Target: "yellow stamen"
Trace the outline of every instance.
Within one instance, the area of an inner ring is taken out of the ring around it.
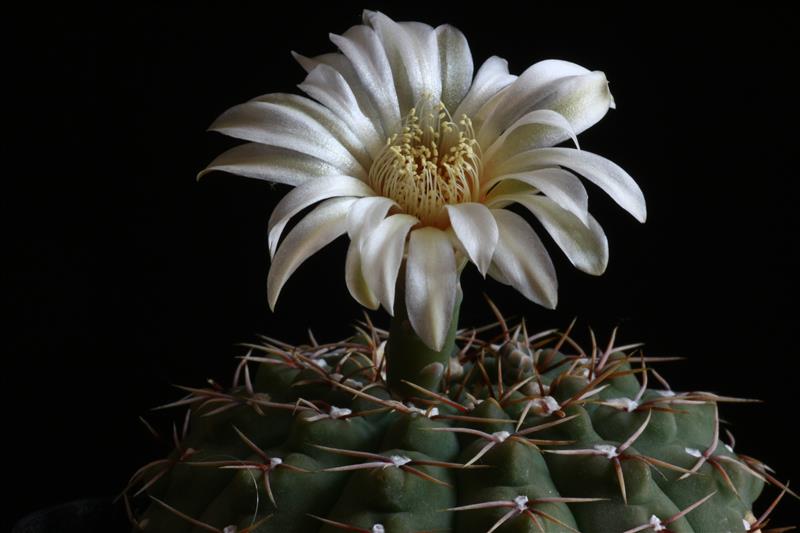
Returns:
[[[466,115],[456,124],[442,103],[433,108],[428,100],[424,100],[404,118],[402,130],[388,139],[386,145],[371,166],[369,176],[371,186],[378,194],[394,199],[405,213],[413,215],[420,219],[421,223],[428,226],[447,227],[448,221],[445,205],[476,201],[478,197],[481,168],[480,151],[471,122]]]

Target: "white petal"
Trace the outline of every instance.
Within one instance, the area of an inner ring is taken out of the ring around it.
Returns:
[[[589,152],[567,148],[544,148],[521,153],[502,163],[495,169],[498,174],[514,173],[523,172],[531,168],[541,168],[551,166],[562,166],[573,170],[601,188],[624,209],[641,222],[646,221],[646,203],[641,190],[632,177],[619,166],[607,159]]]
[[[553,84],[553,91],[536,105],[537,107],[554,110],[566,117],[571,123],[575,133],[579,134],[600,121],[613,106],[613,99],[610,92],[607,78],[603,72],[597,71],[588,74],[566,78]],[[557,144],[568,138],[564,134],[560,136],[553,136],[549,141],[552,145]]]
[[[483,186],[484,191],[492,190],[487,196],[487,203],[497,196],[510,193],[509,189],[501,190],[496,187],[492,188],[495,184],[510,180],[520,181],[533,187],[546,195],[560,206],[577,216],[584,224],[588,225],[589,214],[588,209],[588,194],[582,183],[574,174],[559,168],[547,168],[523,173],[507,174],[492,179]]]
[[[499,231],[499,238],[489,274],[502,283],[510,285],[532,301],[548,308],[555,309],[557,302],[557,280],[554,266],[548,253],[538,236],[524,219],[513,212],[500,209],[492,209]],[[499,276],[495,275],[494,270],[499,271]]]
[[[417,218],[406,214],[395,214],[382,220],[370,234],[361,247],[362,261],[362,271],[369,287],[390,315],[394,314],[394,300],[397,276],[401,265],[406,244],[406,238],[411,228],[419,222]]]
[[[570,123],[561,113],[548,109],[537,109],[524,115],[513,124],[484,151],[483,160],[485,166],[490,166],[492,161],[495,157],[501,161],[519,153],[534,148],[549,146],[553,144],[550,140],[555,133],[560,138],[567,134],[579,148],[577,137]]]
[[[604,73],[598,72],[593,73],[578,65],[564,61],[548,60],[533,64],[512,84],[504,91],[485,103],[478,113],[477,119],[481,126],[478,132],[478,142],[482,145],[488,145],[515,121],[528,112],[535,109],[550,109],[561,113],[571,122],[576,133],[579,133],[599,120],[608,110],[611,101]]]
[[[485,205],[478,203],[462,203],[446,206],[453,231],[469,257],[478,268],[481,274],[485,276],[495,250],[498,238],[498,230],[494,218],[489,210]]]
[[[492,56],[483,63],[477,72],[470,88],[456,110],[452,115],[458,121],[465,115],[473,119],[480,108],[490,99],[517,79],[514,75],[509,74],[507,61],[497,56]]]
[[[234,137],[263,144],[291,149],[320,159],[345,170],[347,174],[366,179],[371,160],[362,143],[331,111],[307,98],[295,95],[271,94],[228,109],[208,129]]]
[[[401,114],[403,115],[417,104],[424,97],[429,97],[434,103],[438,103],[441,93],[441,81],[438,64],[438,53],[431,54],[431,48],[428,43],[421,41],[420,37],[425,41],[429,39],[436,45],[436,39],[433,29],[428,27],[430,36],[418,36],[420,24],[414,30],[410,31],[380,12],[364,11],[364,20],[373,28],[380,39],[391,67]]]
[[[318,65],[323,64],[332,67],[344,78],[354,95],[358,103],[359,108],[371,121],[382,138],[386,138],[387,136],[383,129],[381,116],[376,109],[372,101],[369,91],[363,85],[350,60],[343,53],[330,53],[317,56],[313,58],[309,58],[292,51],[293,56],[304,69],[309,73]]]
[[[361,253],[358,245],[355,241],[351,240],[348,249],[345,265],[345,277],[347,288],[354,299],[363,306],[373,310],[377,309],[379,305],[379,301],[375,295],[370,289],[363,274],[362,266]]]
[[[348,198],[335,198],[322,203],[301,220],[290,232],[278,250],[272,262],[268,276],[268,300],[270,308],[274,310],[276,302],[283,286],[288,279],[300,265],[309,257],[338,237],[346,232],[346,225],[347,213],[355,200]]]
[[[217,157],[202,171],[197,175],[198,179],[213,171],[222,171],[247,177],[295,186],[322,176],[340,174],[344,174],[343,170],[314,157],[287,149],[255,143],[247,143],[228,150]]]
[[[455,110],[469,90],[473,74],[473,62],[468,43],[462,32],[450,25],[441,25],[435,30],[438,41],[442,86],[442,95],[441,100],[450,112]]]
[[[353,205],[348,215],[348,234],[351,240],[355,241],[360,248],[363,244],[364,240],[378,225],[385,217],[391,207],[397,205],[395,201],[385,197],[379,196],[369,196],[357,200]]]
[[[368,94],[373,105],[380,116],[384,132],[394,132],[400,123],[401,119],[400,110],[392,70],[381,42],[373,29],[363,25],[359,25],[350,28],[343,36],[331,35],[330,39],[344,54],[349,60],[362,86]]]
[[[336,69],[324,64],[318,64],[309,74],[299,88],[331,110],[354,131],[364,144],[371,157],[375,158],[383,147],[384,141],[369,118],[362,112],[352,90],[342,75]]]
[[[608,244],[607,239],[602,229],[595,219],[589,214],[588,225],[579,220],[576,216],[560,207],[552,200],[541,195],[519,194],[510,196],[503,199],[516,201],[532,212],[540,221],[544,227],[576,268],[593,275],[600,275],[605,271],[608,261]]]
[[[452,245],[446,233],[434,227],[425,227],[410,232],[409,245],[405,284],[407,312],[413,329],[428,346],[436,350],[442,349],[452,320],[458,285],[458,277],[455,258]]]
[[[273,211],[268,224],[269,232],[268,238],[270,254],[274,255],[279,239],[289,219],[310,205],[329,198],[342,196],[355,197],[374,195],[370,187],[362,181],[352,177],[344,176],[325,176],[302,184],[291,190],[278,204]]]

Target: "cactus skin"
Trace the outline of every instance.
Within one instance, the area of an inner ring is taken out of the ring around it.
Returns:
[[[708,393],[676,393],[647,389],[654,376],[643,356],[611,347],[588,354],[564,355],[569,333],[527,337],[520,331],[487,341],[470,340],[470,332],[460,332],[462,349],[445,373],[442,393],[419,391],[415,398],[393,398],[381,374],[385,333],[372,328],[338,344],[292,347],[275,341],[255,347],[239,366],[232,390],[190,388],[188,397],[172,405],[191,407],[187,428],[168,460],[151,464],[134,475],[125,497],[136,530],[177,533],[206,531],[280,533],[355,531],[400,533],[446,531],[461,533],[508,532],[565,532],[602,533],[667,530],[676,533],[741,532],[766,479],[781,486],[755,459],[739,455],[719,440],[718,402],[733,400]],[[457,509],[487,502],[499,502],[479,509]],[[250,366],[258,368],[251,379]]]

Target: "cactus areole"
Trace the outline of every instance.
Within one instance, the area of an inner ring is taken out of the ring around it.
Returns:
[[[339,51],[314,57],[295,56],[308,73],[300,87],[308,96],[270,93],[229,109],[210,128],[248,142],[219,155],[202,173],[223,171],[292,186],[269,220],[268,304],[274,308],[284,283],[309,256],[345,233],[351,242],[344,265],[350,295],[369,310],[382,307],[393,317],[388,331],[375,327],[368,317],[344,341],[293,346],[267,337],[246,346],[230,387],[182,388],[187,395],[165,407],[186,409],[182,425],[173,427],[170,454],[137,470],[123,496],[134,530],[155,532],[288,533],[351,531],[370,533],[475,532],[695,533],[756,532],[765,525],[774,503],[757,515],[752,506],[766,484],[778,488],[776,501],[791,491],[765,464],[735,450],[732,435],[720,425],[719,407],[722,403],[749,401],[705,392],[676,392],[654,367],[671,359],[646,356],[639,344],[617,345],[615,331],[605,343],[582,348],[569,328],[531,334],[524,321],[509,325],[490,301],[498,323],[476,329],[458,329],[461,272],[469,264],[542,306],[555,308],[558,284],[549,252],[524,217],[505,208],[517,204],[534,217],[576,268],[599,276],[609,262],[606,235],[588,210],[588,195],[579,175],[598,186],[639,222],[646,220],[645,200],[635,181],[612,161],[578,148],[577,135],[600,120],[614,104],[605,75],[565,61],[543,60],[514,76],[500,57],[491,57],[475,70],[465,36],[453,27],[394,21],[379,12],[365,12],[363,23],[330,38]],[[288,223],[305,212],[282,240]]]

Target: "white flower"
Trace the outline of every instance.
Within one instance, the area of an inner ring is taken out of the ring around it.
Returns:
[[[608,246],[604,231],[588,211],[587,191],[573,171],[600,187],[640,222],[646,219],[644,196],[632,178],[616,164],[593,153],[555,145],[571,140],[577,145],[577,135],[600,120],[614,104],[605,75],[565,61],[549,60],[536,63],[517,76],[509,73],[506,60],[491,56],[474,74],[468,42],[460,31],[446,24],[435,28],[416,22],[396,23],[381,13],[366,11],[363,23],[330,38],[340,51],[311,58],[295,55],[308,74],[300,87],[310,98],[289,94],[267,94],[227,110],[209,129],[250,142],[221,154],[202,173],[219,170],[294,186],[274,210],[269,222],[269,246],[272,262],[268,278],[268,299],[272,309],[285,282],[305,259],[346,232],[351,240],[346,260],[346,281],[351,295],[363,305],[374,310],[380,305],[393,314],[396,280],[405,259],[405,301],[413,328],[430,347],[441,348],[452,317],[463,260],[470,259],[482,273],[511,286],[536,303],[553,309],[557,300],[557,284],[553,264],[541,240],[522,217],[503,208],[516,202],[531,212],[578,269],[598,276],[607,268]],[[283,230],[291,218],[313,204],[319,204],[296,224],[279,246]]]

